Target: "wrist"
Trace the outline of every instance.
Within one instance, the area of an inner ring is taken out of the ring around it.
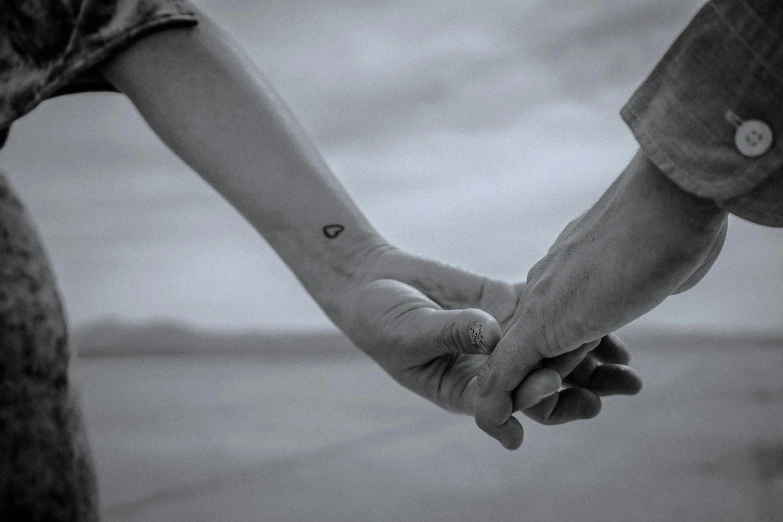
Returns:
[[[698,234],[715,231],[721,227],[727,215],[726,211],[719,207],[714,201],[699,197],[683,189],[662,172],[656,165],[647,158],[641,148],[622,175],[629,177],[627,187],[633,197],[646,199],[651,201],[659,207],[659,212],[666,216],[666,222],[676,225],[683,230]]]
[[[549,347],[549,352],[572,348],[606,335],[651,310],[689,279],[702,274],[700,268],[709,268],[709,259],[719,252],[721,234],[725,234],[726,213],[713,202],[693,195],[681,189],[645,158],[640,151],[624,171],[593,207],[566,227],[545,258],[534,266],[529,273],[526,304],[531,310],[522,310],[519,314],[533,314],[533,324],[545,324],[541,345]]]
[[[371,271],[378,258],[395,248],[378,233],[366,231],[355,231],[347,234],[339,244],[331,246],[322,261],[323,265],[317,271],[320,275],[316,278],[309,278],[309,282],[300,277],[314,299],[334,323],[342,330],[353,314],[352,309],[357,289],[368,280]]]

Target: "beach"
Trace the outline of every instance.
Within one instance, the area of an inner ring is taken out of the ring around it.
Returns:
[[[634,367],[642,374],[646,386],[637,397],[607,398],[597,419],[547,428],[523,419],[526,435],[522,450],[508,453],[476,427],[471,418],[446,413],[398,386],[364,355],[292,359],[246,355],[163,355],[82,357],[75,366],[97,466],[104,518],[110,521],[386,521],[567,520],[596,521],[771,521],[783,518],[783,345],[773,340],[709,339],[669,336],[659,342],[649,333],[632,345]]]

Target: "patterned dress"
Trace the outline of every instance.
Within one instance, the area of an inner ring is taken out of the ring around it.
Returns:
[[[69,384],[68,371],[69,353],[66,321],[52,271],[33,224],[0,170],[0,521],[94,521],[99,519],[96,483],[75,392]],[[60,94],[114,89],[96,73],[96,65],[152,31],[197,24],[196,13],[182,0],[0,0],[0,148],[4,146],[11,124],[46,99]]]

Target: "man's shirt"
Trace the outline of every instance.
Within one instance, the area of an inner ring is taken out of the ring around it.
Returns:
[[[715,201],[725,210],[756,223],[773,226],[783,226],[783,0],[712,0],[703,7],[622,109],[621,113],[649,159],[675,183],[689,193]]]

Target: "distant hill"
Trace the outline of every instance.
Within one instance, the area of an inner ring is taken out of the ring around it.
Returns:
[[[74,331],[71,337],[74,349],[81,357],[104,356],[176,355],[243,355],[290,359],[334,358],[362,358],[362,353],[346,337],[336,330],[296,331],[259,331],[241,332],[208,330],[170,321],[143,323],[127,323],[111,319],[90,323]],[[622,330],[621,336],[632,350],[680,351],[689,350],[777,349],[783,349],[783,336],[771,333],[728,332],[631,326]]]
[[[109,320],[90,323],[74,331],[71,337],[72,345],[80,357],[103,356],[175,355],[252,355],[290,359],[307,359],[323,357],[357,358],[364,356],[346,337],[336,330],[310,331],[254,331],[248,332],[216,331],[198,328],[175,322],[131,323]]]

